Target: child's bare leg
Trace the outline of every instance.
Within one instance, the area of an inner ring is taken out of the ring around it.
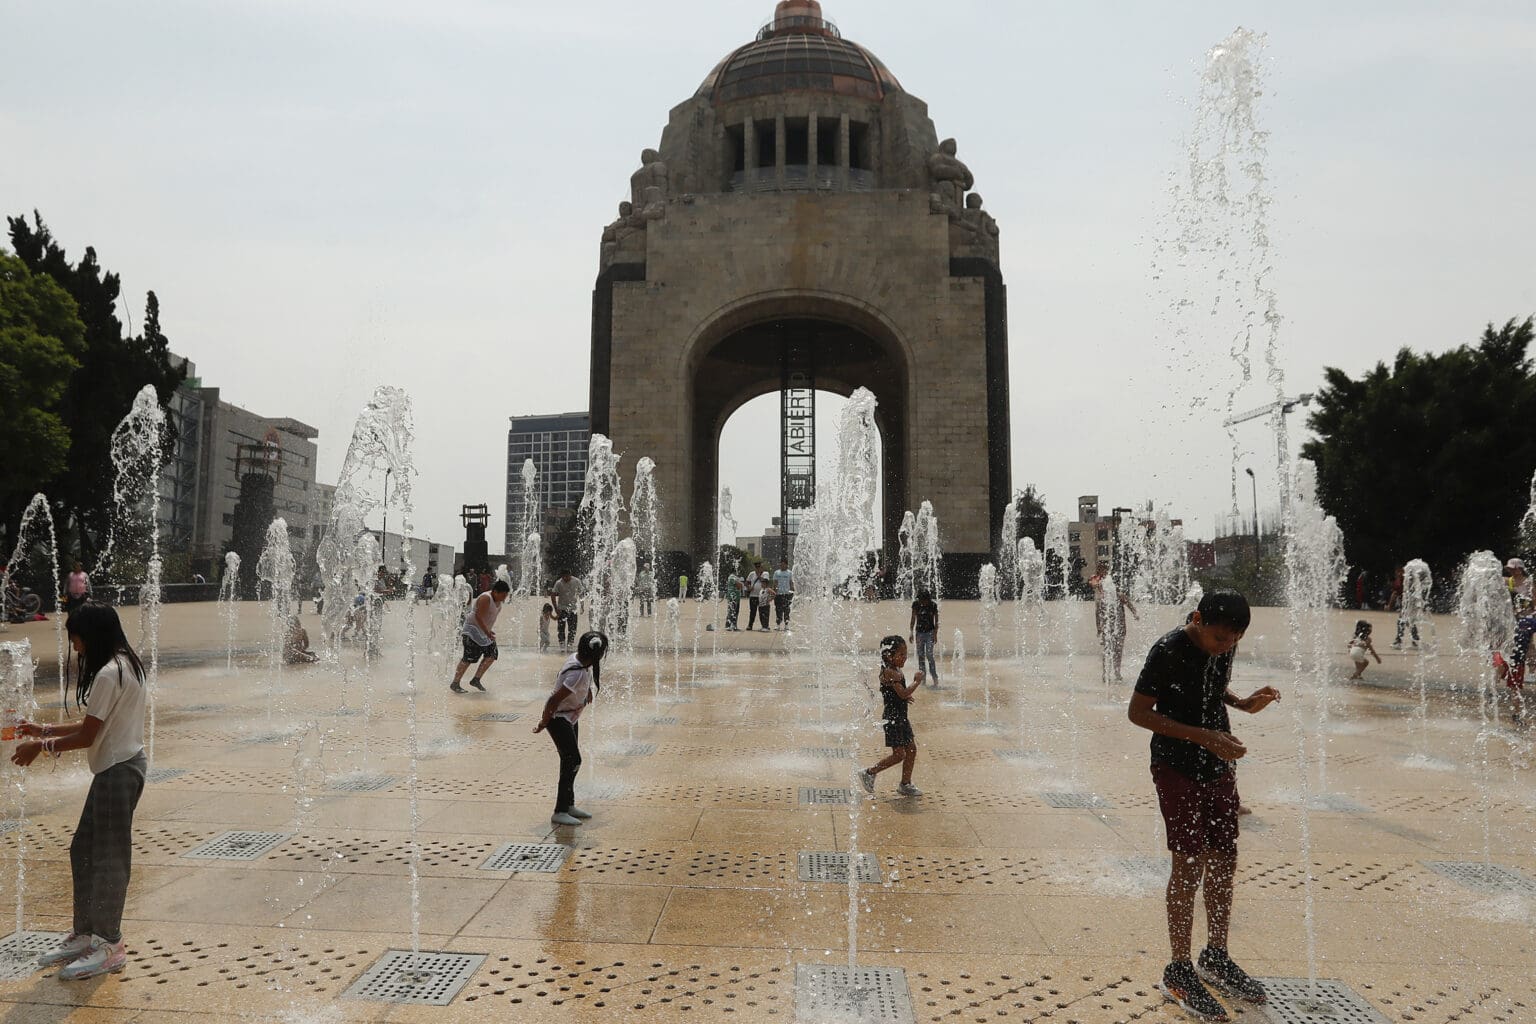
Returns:
[[[487,657],[479,664],[473,680],[478,681],[483,678],[495,663],[497,659]]]
[[[1191,960],[1194,901],[1204,870],[1204,859],[1174,852],[1166,895],[1170,946],[1174,962]]]
[[[471,662],[461,660],[458,664],[454,675],[453,682],[456,686],[461,681]]]
[[[876,775],[888,768],[893,767],[897,764],[903,762],[905,748],[899,747],[892,749],[891,754],[870,769],[869,774]]]
[[[1237,858],[1236,851],[1225,851],[1213,850],[1207,852],[1204,880],[1204,899],[1207,917],[1208,945],[1220,949],[1226,949],[1233,898],[1234,880]]]
[[[908,746],[902,751],[902,784],[911,785],[913,770],[917,754],[917,746],[913,744]]]

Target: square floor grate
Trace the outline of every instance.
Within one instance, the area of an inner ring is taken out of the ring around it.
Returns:
[[[251,861],[258,859],[291,838],[291,834],[282,832],[246,831],[231,831],[220,834],[181,855],[190,859],[217,859]]]
[[[0,835],[6,834],[23,829],[26,825],[26,821],[21,819],[5,819],[0,821]]]
[[[378,792],[391,788],[398,780],[396,776],[379,773],[363,773],[335,779],[330,782],[328,789],[332,791],[345,792]]]
[[[801,1021],[837,1021],[846,1024],[913,1024],[915,1017],[904,972],[898,968],[866,967],[850,968],[845,966],[801,964],[796,966],[795,1006],[797,1019]]]
[[[583,798],[595,800],[613,800],[625,795],[629,792],[630,787],[624,783],[616,781],[604,781],[581,786],[581,794]]]
[[[846,883],[848,879],[849,854],[838,852],[819,852],[801,851],[798,856],[798,877],[800,881],[817,882]],[[871,853],[861,853],[857,855],[856,879],[861,882],[876,883],[883,881],[877,857]]]
[[[1096,809],[1109,808],[1113,806],[1109,801],[1094,794],[1083,792],[1044,792],[1039,795],[1049,806],[1056,808],[1079,809]]]
[[[0,981],[19,981],[23,978],[29,978],[38,971],[37,958],[58,948],[65,938],[64,932],[12,932],[0,941]]]
[[[606,752],[618,757],[644,757],[656,754],[657,744],[645,742],[627,742],[616,746]]]
[[[1536,895],[1536,882],[1521,872],[1501,865],[1477,862],[1439,861],[1425,861],[1424,865],[1431,870],[1471,890],[1487,893],[1521,892]]]
[[[799,787],[799,804],[822,805],[846,805],[853,802],[852,790],[848,788],[808,787]]]
[[[1371,809],[1366,805],[1341,794],[1315,794],[1308,800],[1308,805],[1311,810],[1350,814],[1369,813]]]
[[[480,866],[480,870],[501,871],[555,873],[559,871],[569,852],[569,848],[559,844],[542,844],[508,843],[497,848]]]
[[[1314,984],[1305,979],[1263,978],[1263,983],[1268,993],[1268,1002],[1261,1010],[1271,1024],[1391,1024],[1385,1016],[1341,982],[1333,980],[1319,980]]]
[[[166,767],[157,767],[149,770],[146,777],[147,783],[156,783],[165,782],[188,774],[189,769]]]
[[[1000,759],[1010,762],[1034,763],[1043,764],[1048,760],[1043,753],[1036,751],[1031,751],[1019,748],[1007,748],[1003,749],[995,749],[994,754]]]
[[[244,742],[251,744],[264,745],[285,745],[296,735],[290,731],[267,731],[269,732],[254,733],[244,737]]]
[[[490,712],[476,716],[476,721],[499,722],[514,722],[522,720],[525,716],[521,713],[511,712]]]
[[[485,960],[486,954],[455,953],[427,951],[389,950],[350,987],[343,993],[343,997],[388,1002],[448,1006]]]
[[[349,707],[342,707],[324,713],[330,717],[357,717],[362,716],[366,713],[363,708]]]
[[[646,724],[652,726],[675,726],[679,724],[680,720],[678,716],[662,715],[648,717]]]
[[[806,747],[799,750],[802,756],[813,758],[830,759],[848,759],[852,758],[852,752],[845,748],[837,747]]]

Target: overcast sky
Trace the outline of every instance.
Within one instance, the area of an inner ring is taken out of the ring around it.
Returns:
[[[147,288],[160,295],[165,333],[228,400],[266,415],[296,417],[320,428],[320,478],[334,481],[353,416],[376,383],[404,384],[414,396],[418,428],[418,531],[459,544],[458,505],[489,502],[492,538],[502,537],[507,416],[586,408],[590,307],[600,239],[644,147],[657,145],[669,108],[691,95],[710,68],[772,15],[771,0],[677,0],[672,4],[353,0],[98,3],[0,0],[0,201],[8,214],[38,209],[74,257],[89,243],[122,278],[137,323]],[[827,0],[826,13],[928,103],[940,137],[954,136],[1002,230],[1002,261],[1009,288],[1014,483],[1036,483],[1054,510],[1072,511],[1078,493],[1100,493],[1105,507],[1154,499],[1208,537],[1216,513],[1230,505],[1230,453],[1216,413],[1187,415],[1192,384],[1172,371],[1150,270],[1205,51],[1239,25],[1267,32],[1272,234],[1289,390],[1314,390],[1325,364],[1358,373],[1403,346],[1438,350],[1474,340],[1484,324],[1536,312],[1535,190],[1536,5],[1512,2],[1034,3]],[[743,533],[755,532],[777,508],[772,399],[732,419],[722,460]],[[1273,502],[1276,462],[1258,426],[1250,439],[1262,506]]]

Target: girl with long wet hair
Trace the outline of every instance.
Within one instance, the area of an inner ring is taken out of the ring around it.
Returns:
[[[41,966],[63,965],[58,977],[74,981],[120,970],[127,963],[121,921],[130,876],[133,815],[144,787],[147,767],[144,746],[145,683],[143,666],[127,639],[116,611],[108,605],[88,601],[70,613],[65,627],[78,662],[75,699],[87,712],[78,723],[59,724],[19,723],[20,734],[32,738],[18,744],[11,760],[24,768],[43,753],[56,755],[67,750],[86,750],[93,779],[70,849],[73,884],[73,929],[57,949],[38,958]]]
[[[581,764],[578,721],[582,711],[600,690],[600,663],[608,647],[608,638],[602,632],[590,631],[581,636],[574,652],[564,664],[534,732],[548,731],[559,753],[560,763],[556,802],[551,821],[556,826],[577,826],[593,816],[574,805],[574,781]]]

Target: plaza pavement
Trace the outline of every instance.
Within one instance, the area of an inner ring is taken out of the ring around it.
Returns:
[[[577,830],[549,829],[555,751],[530,731],[560,658],[507,648],[481,696],[446,692],[452,653],[432,654],[427,610],[418,608],[417,708],[420,948],[487,955],[448,1007],[396,1005],[340,997],[384,952],[411,946],[409,758],[403,606],[392,606],[382,659],[368,670],[350,646],[339,669],[318,665],[271,674],[261,653],[264,606],[241,606],[235,672],[225,670],[224,623],[209,604],[164,608],[153,762],[160,774],[141,800],[125,932],[132,962],[119,976],[68,985],[41,971],[0,985],[0,1023],[260,1021],[796,1021],[795,965],[847,963],[849,886],[798,880],[799,853],[857,850],[874,854],[880,879],[856,890],[858,964],[902,968],[916,1021],[1097,1023],[1180,1020],[1153,987],[1167,956],[1161,890],[1167,859],[1147,768],[1147,734],[1126,723],[1123,704],[1148,639],[1182,619],[1175,608],[1147,609],[1132,627],[1124,685],[1102,683],[1087,605],[1052,605],[1049,648],[1017,659],[1011,608],[999,609],[990,668],[982,657],[976,604],[948,602],[942,635],[961,627],[969,650],[962,688],[942,664],[943,688],[922,691],[911,713],[920,744],[916,799],[894,797],[895,773],[881,776],[877,801],[851,806],[801,804],[802,788],[850,788],[852,770],[882,755],[870,653],[882,633],[905,630],[905,609],[892,603],[859,608],[857,655],[816,661],[801,649],[812,623],[788,635],[700,633],[695,669],[693,605],[681,614],[682,651],[653,653],[649,620],[635,620],[635,655],[605,664],[603,699],[582,722],[585,761],[577,796],[597,817]],[[1237,666],[1236,690],[1274,683],[1287,698],[1258,717],[1236,716],[1235,731],[1250,747],[1239,774],[1246,805],[1232,954],[1258,976],[1303,977],[1308,973],[1298,747],[1309,752],[1310,828],[1317,975],[1342,981],[1387,1020],[1442,1024],[1536,1021],[1536,891],[1479,892],[1426,865],[1490,860],[1536,880],[1530,736],[1501,718],[1481,731],[1477,660],[1455,655],[1453,622],[1440,620],[1423,653],[1390,651],[1391,617],[1370,613],[1386,663],[1349,688],[1344,644],[1358,613],[1332,613],[1327,624],[1333,680],[1323,727],[1308,657],[1296,692],[1285,612],[1260,609]],[[6,817],[26,824],[1,836],[0,906],[15,906],[18,851],[25,865],[24,927],[67,931],[70,890],[67,845],[90,777],[79,754],[26,773],[25,807],[9,767]],[[290,832],[292,836],[251,862],[190,859],[184,855],[227,830]],[[561,844],[566,859],[553,874],[481,869],[504,843]],[[37,694],[47,721],[58,717],[51,623],[9,629],[0,640],[30,639],[42,657]],[[532,626],[503,613],[503,641]],[[1422,675],[1429,700],[1421,719],[1415,683]]]

